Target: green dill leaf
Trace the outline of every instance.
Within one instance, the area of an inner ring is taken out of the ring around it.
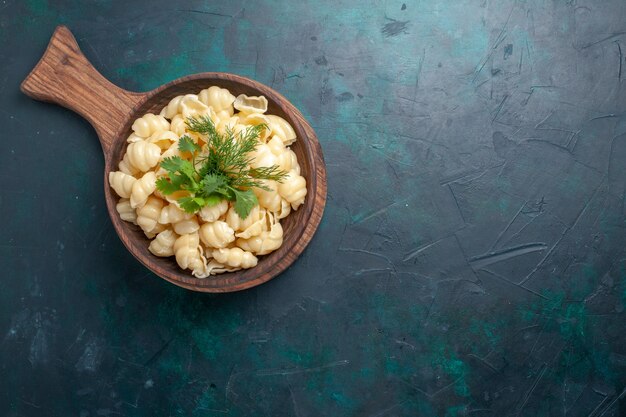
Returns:
[[[235,200],[233,206],[236,212],[241,219],[246,219],[253,207],[257,205],[258,201],[256,195],[250,190],[243,191],[235,188],[231,188],[235,196]]]
[[[248,175],[254,178],[258,179],[271,180],[281,182],[287,177],[288,173],[285,171],[280,169],[278,165],[274,165],[270,167],[251,168],[248,172]]]
[[[186,123],[189,130],[193,132],[201,134],[211,136],[209,137],[220,135],[217,131],[213,122],[209,116],[201,116],[199,117],[191,117],[186,119]]]
[[[161,177],[157,179],[156,184],[156,188],[161,192],[166,195],[168,195],[180,190],[180,185],[169,181],[165,177]]]
[[[178,144],[178,150],[182,152],[189,152],[192,154],[196,154],[194,153],[200,152],[201,148],[198,144],[196,144],[190,136],[184,135],[179,139]]]

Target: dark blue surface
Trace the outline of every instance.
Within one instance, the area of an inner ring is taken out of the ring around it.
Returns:
[[[9,1],[0,4],[0,116],[4,122],[0,148],[0,271],[0,414],[8,416],[487,416],[568,416],[601,417],[626,415],[626,256],[624,231],[626,172],[626,4],[623,0],[349,2],[341,0],[315,2]],[[247,76],[278,89],[302,111],[318,133],[327,161],[329,192],[325,216],[316,236],[301,258],[282,276],[258,288],[236,294],[212,295],[190,293],[164,282],[142,267],[124,250],[107,216],[103,196],[103,161],[96,135],[87,123],[67,110],[30,100],[19,92],[18,85],[39,59],[57,23],[69,25],[85,54],[105,76],[123,88],[144,91],[183,75],[203,71],[225,71]]]

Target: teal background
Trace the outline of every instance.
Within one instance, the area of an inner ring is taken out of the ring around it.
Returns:
[[[0,415],[13,416],[508,416],[626,416],[626,256],[624,232],[626,174],[626,3],[620,0],[495,0],[344,1],[82,1],[8,0],[0,3],[0,181],[0,272]],[[86,56],[103,75],[126,90],[146,91],[178,77],[201,71],[224,71],[246,76],[277,89],[297,106],[317,131],[327,162],[329,189],[325,216],[313,241],[295,264],[274,281],[244,292],[220,295],[194,294],[167,283],[146,270],[124,249],[109,220],[103,197],[103,160],[97,137],[88,123],[65,109],[31,100],[19,92],[19,84],[37,62],[57,24],[69,25]]]

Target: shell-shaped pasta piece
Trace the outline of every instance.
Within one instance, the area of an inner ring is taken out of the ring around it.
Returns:
[[[233,116],[231,117],[219,118],[219,120],[216,124],[216,130],[221,134],[225,134],[227,130],[234,131],[235,126],[239,124],[239,117],[237,116]]]
[[[229,90],[215,86],[210,87],[201,91],[198,96],[199,100],[208,106],[212,107],[215,112],[221,117],[223,117],[218,113],[225,112],[227,116],[232,116],[234,112],[233,103],[236,97],[232,95]]]
[[[221,264],[236,268],[250,268],[256,266],[258,262],[258,260],[251,252],[245,251],[237,247],[232,248],[226,248],[216,249],[212,251],[212,255],[215,260]]]
[[[283,242],[283,229],[280,223],[276,223],[272,225],[271,230],[262,232],[259,236],[255,236],[248,239],[239,238],[236,242],[237,246],[246,251],[252,252],[258,255],[265,255],[279,248]]]
[[[169,202],[170,204],[179,205],[178,200],[184,197],[187,197],[191,195],[188,191],[181,190],[165,196],[165,200]]]
[[[144,235],[149,239],[153,239],[160,233],[166,230],[166,226],[157,223],[153,230],[149,232],[144,231]]]
[[[295,171],[300,176],[300,167],[296,155],[291,149],[287,148],[281,154],[277,156],[277,164],[280,169],[287,172],[291,170]]]
[[[231,228],[236,231],[242,231],[246,229],[259,220],[262,219],[265,214],[265,210],[263,210],[258,206],[253,207],[249,214],[245,219],[241,219],[232,206],[228,211],[225,220]]]
[[[192,117],[211,115],[212,120],[215,122],[216,117],[215,112],[211,112],[211,110],[207,105],[200,101],[196,95],[187,95],[181,100],[180,107],[180,111],[185,119]]]
[[[269,121],[268,125],[273,135],[278,136],[284,143],[287,146],[291,144],[296,141],[296,133],[292,126],[283,118],[279,116],[273,115],[265,115]]]
[[[238,268],[228,267],[218,262],[214,259],[210,259],[212,260],[208,262],[206,269],[206,272],[207,276],[212,275],[220,274],[220,273],[237,271],[238,270],[242,268]],[[198,277],[201,278],[203,277]]]
[[[275,219],[279,220],[286,217],[290,214],[291,210],[291,206],[290,203],[283,199],[281,199],[281,206],[279,211],[275,212],[274,211]]]
[[[168,149],[164,152],[161,155],[159,159],[159,163],[163,161],[165,159],[169,157],[172,157],[177,156],[182,157],[182,155],[179,149],[178,148],[178,141],[177,141],[173,143],[172,143]]]
[[[260,131],[258,139],[262,142],[266,142],[271,134],[271,130],[269,128],[269,121],[264,114],[256,113],[250,113],[245,115],[239,119],[239,124],[246,125],[243,127],[247,128],[250,126],[255,126],[263,124],[267,127]]]
[[[176,114],[181,113],[180,108],[180,102],[188,95],[180,95],[171,99],[169,103],[164,107],[160,113],[160,115],[168,119],[172,119]]]
[[[275,135],[267,142],[267,144],[273,154],[279,157],[286,151],[286,147],[282,140],[279,137]]]
[[[220,221],[216,221],[203,224],[200,228],[199,234],[202,242],[205,246],[213,248],[225,248],[231,242],[235,241],[235,235],[234,231],[226,222]]]
[[[122,220],[136,224],[137,216],[135,210],[130,206],[130,202],[128,198],[121,198],[116,205],[116,209]]]
[[[241,94],[235,99],[233,104],[234,108],[243,113],[264,113],[267,111],[268,103],[267,99],[263,96],[248,96],[244,94]]]
[[[109,173],[109,184],[118,195],[123,198],[129,198],[131,195],[133,186],[137,180],[136,178],[123,172],[119,171],[113,171]]]
[[[170,127],[170,131],[171,131],[180,137],[184,135],[186,132],[186,128],[187,128],[185,119],[180,114],[176,114],[171,121]]]
[[[231,130],[233,134],[233,136],[237,139],[242,138],[240,137],[245,136],[246,132],[249,127],[249,126],[246,125],[241,123],[238,123],[233,126]]]
[[[158,164],[161,153],[161,149],[158,145],[144,141],[139,142],[135,142],[128,145],[127,150],[128,159],[131,164],[142,172],[146,171]]]
[[[282,199],[277,191],[277,182],[270,180],[264,180],[259,181],[270,190],[268,191],[258,187],[253,188],[253,191],[256,196],[260,206],[265,208],[271,212],[275,212],[281,210],[281,203]]]
[[[268,223],[269,219],[271,225],[272,216],[264,209],[259,209],[259,217],[248,226],[244,228],[241,232],[235,234],[236,237],[246,239],[260,234],[269,228]]]
[[[131,207],[135,208],[142,207],[146,202],[148,198],[156,189],[156,174],[151,171],[143,175],[141,178],[134,182],[130,196],[130,203]]]
[[[168,121],[162,116],[149,113],[134,121],[132,126],[132,130],[139,136],[143,138],[147,138],[156,132],[162,130],[169,130],[170,125]]]
[[[168,257],[174,255],[174,244],[178,237],[178,235],[170,229],[167,229],[157,234],[154,240],[152,240],[148,248],[150,252],[157,256],[162,257]]]
[[[218,203],[212,206],[206,206],[202,207],[198,213],[199,217],[205,222],[215,222],[227,212],[229,207],[227,200],[223,200]]]
[[[190,234],[198,231],[200,227],[196,216],[186,219],[180,221],[173,224],[173,228],[176,233],[181,235],[186,234]]]
[[[262,143],[257,146],[255,150],[249,153],[248,155],[251,160],[250,166],[253,168],[270,167],[277,164],[278,161],[276,156],[272,152],[269,146]]]
[[[205,256],[204,257],[199,244],[199,238],[198,233],[189,234],[183,235],[177,238],[173,246],[174,253],[178,265],[183,269],[190,269],[194,271],[194,276],[196,273],[200,274],[204,273],[207,265]]]
[[[174,224],[191,218],[195,215],[186,212],[179,208],[177,204],[170,204],[165,206],[161,212],[159,217],[158,222],[162,224]]]
[[[307,193],[305,178],[296,173],[293,169],[288,174],[278,186],[278,192],[282,198],[289,202],[295,211],[302,204]]]
[[[163,200],[153,196],[150,196],[145,203],[141,208],[137,209],[137,216],[136,223],[141,227],[144,232],[149,233],[154,231],[157,226],[157,220],[159,216],[161,210],[163,206]]]
[[[155,133],[146,139],[146,142],[156,144],[161,150],[165,150],[169,149],[172,144],[178,141],[179,137],[174,132],[168,131],[160,131]]]
[[[143,141],[144,139],[144,138],[139,136],[135,133],[131,133],[127,139],[127,143],[131,143]]]
[[[129,158],[127,153],[125,153],[123,158],[118,165],[119,170],[124,173],[130,175],[134,175],[140,172],[139,169],[134,166],[130,163]]]

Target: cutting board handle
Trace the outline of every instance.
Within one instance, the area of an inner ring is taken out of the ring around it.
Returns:
[[[145,93],[134,93],[120,88],[111,83],[96,70],[82,53],[74,37],[66,26],[58,26],[53,35],[43,56],[21,85],[21,91],[34,99],[55,103],[77,112],[89,121],[98,134],[105,157],[108,157],[111,146],[122,123],[127,120],[134,107],[144,99]]]

